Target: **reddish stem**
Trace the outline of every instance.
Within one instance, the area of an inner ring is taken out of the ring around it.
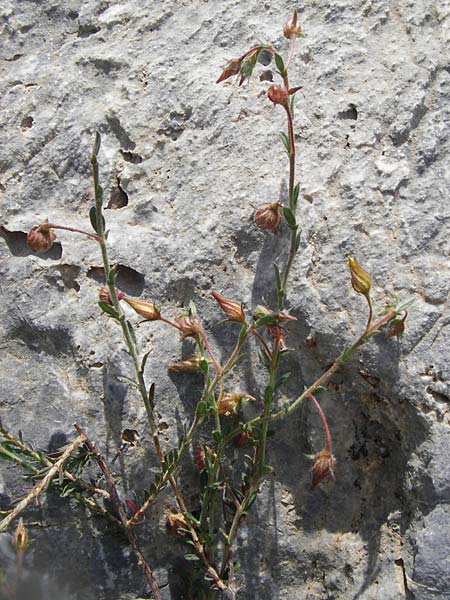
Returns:
[[[84,231],[79,229],[66,226],[58,225],[49,223],[45,223],[45,228],[59,229],[77,233],[79,233],[88,237],[90,237],[94,239],[98,242],[102,242],[102,237],[97,234],[92,233]]]
[[[322,409],[314,395],[308,392],[307,397],[309,397],[313,401],[321,417],[323,425],[325,430],[326,438],[326,448],[330,453],[331,455],[331,437],[329,429],[325,415]]]

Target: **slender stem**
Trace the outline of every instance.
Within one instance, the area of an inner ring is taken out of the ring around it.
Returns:
[[[262,336],[256,329],[252,329],[252,333],[256,336],[263,346],[266,353],[269,359],[273,358],[272,357],[272,354],[267,344]]]
[[[158,426],[153,411],[153,406],[148,394],[142,371],[140,367],[137,349],[131,332],[131,328],[126,319],[117,297],[113,273],[110,266],[105,240],[102,210],[102,199],[103,191],[99,183],[99,175],[97,157],[97,152],[101,141],[97,136],[91,158],[93,175],[96,212],[96,230],[101,239],[100,245],[107,284],[113,306],[119,315],[119,321],[127,348],[132,359],[140,394],[145,407],[155,449],[161,464],[164,459],[164,453],[160,444]],[[225,590],[227,586],[221,579],[219,575],[209,563],[194,527],[189,522],[187,525],[197,554],[203,563],[210,576],[219,590]],[[174,477],[169,475],[168,480],[180,509],[183,513],[187,512],[187,508]]]
[[[64,230],[81,234],[96,240],[97,242],[101,242],[101,237],[99,235],[81,230],[76,228],[54,224],[49,224],[45,223],[45,227],[48,228]]]
[[[112,474],[106,462],[95,444],[88,439],[86,435],[76,423],[75,428],[83,439],[90,452],[92,453],[105,477],[111,496],[113,502],[119,515],[120,521],[125,531],[129,541],[142,568],[147,582],[151,589],[155,600],[162,600],[160,590],[152,570],[146,560],[140,548],[136,535],[129,525],[122,503],[120,500]]]
[[[290,39],[291,43],[287,62],[284,69],[288,70],[289,67],[295,53],[296,46],[297,36],[296,34],[293,34]]]
[[[371,299],[369,294],[368,294],[365,296],[369,307],[369,311],[368,320],[366,326],[366,331],[368,331],[370,327],[372,321],[373,315],[373,308]]]
[[[52,480],[58,473],[68,458],[77,447],[86,441],[85,436],[81,434],[72,442],[68,446],[61,456],[52,466],[43,478],[35,485],[30,493],[16,505],[16,506],[0,523],[0,532],[6,530],[9,526],[36,497],[48,487]]]
[[[331,437],[327,421],[324,413],[320,405],[317,400],[313,394],[307,394],[307,396],[313,401],[320,416],[323,424],[326,436],[326,448],[331,454]]]
[[[295,161],[296,153],[292,114],[288,104],[285,108],[287,116],[288,128],[288,134],[290,150],[289,159],[289,184],[288,197],[290,210],[295,214],[296,208],[294,198],[295,176]],[[290,240],[289,257],[283,272],[281,284],[281,289],[282,293],[279,298],[279,307],[281,311],[284,308],[288,278],[296,254],[297,236],[297,228],[291,229]],[[287,85],[287,76],[285,82]]]

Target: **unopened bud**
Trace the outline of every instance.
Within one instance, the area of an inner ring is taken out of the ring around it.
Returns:
[[[29,544],[29,538],[28,533],[24,525],[22,517],[20,518],[16,529],[14,535],[13,539],[13,543],[15,547],[18,552],[23,553],[27,548]]]
[[[221,74],[215,83],[219,83],[233,76],[238,74],[240,71],[242,61],[239,59],[230,59],[225,66]]]
[[[113,306],[110,293],[108,288],[107,287],[103,287],[99,289],[99,301],[107,302],[110,306]],[[116,295],[119,301],[125,297],[125,294],[119,290],[116,290]]]
[[[276,231],[282,219],[282,215],[280,209],[283,204],[276,202],[274,203],[266,203],[262,205],[255,209],[254,216],[254,221],[257,226],[261,229],[267,230],[272,232]]]
[[[407,315],[407,311],[405,311],[405,316],[401,319],[396,318],[391,321],[390,322],[388,328],[388,334],[387,332],[388,337],[392,337],[397,336],[403,334],[403,333],[405,329],[405,322]]]
[[[268,90],[268,98],[275,104],[280,104],[284,106],[288,106],[289,94],[288,90],[284,86],[277,84],[272,84]]]
[[[188,529],[188,523],[182,513],[168,513],[166,517],[166,527],[168,531],[174,535],[182,536],[185,533],[179,530],[181,529],[179,528]]]
[[[271,336],[274,340],[280,350],[284,350],[286,347],[284,339],[285,339],[285,332],[283,328],[277,325],[267,325],[267,329]]]
[[[34,251],[38,253],[43,253],[48,251],[52,247],[53,243],[56,238],[56,235],[53,230],[49,227],[47,223],[42,224],[31,229],[27,235],[27,242],[30,248]]]
[[[182,334],[182,339],[185,339],[187,337],[195,337],[202,330],[200,322],[198,318],[194,314],[189,316],[177,317],[175,320],[179,327]]]
[[[311,489],[314,490],[321,481],[330,474],[334,477],[333,468],[335,463],[335,459],[331,453],[327,448],[325,448],[311,458],[315,459],[312,469],[312,476]]]
[[[246,323],[245,315],[242,306],[240,303],[229,299],[214,291],[212,291],[211,294],[228,317],[229,321],[234,321],[242,323]]]
[[[147,320],[159,320],[161,316],[160,312],[153,303],[142,300],[134,299],[125,296],[123,299],[134,309],[136,313],[143,317]]]
[[[206,463],[205,452],[203,448],[196,448],[194,451],[194,463],[199,470],[201,471],[205,470],[206,466]]]
[[[294,36],[299,36],[301,32],[301,27],[298,21],[298,15],[296,9],[293,16],[287,19],[284,25],[283,31],[284,35],[287,39],[291,39]]]
[[[371,287],[371,277],[369,273],[363,268],[353,256],[348,256],[348,265],[350,270],[351,278],[351,283],[354,290],[358,293],[362,294],[367,297],[369,295]]]
[[[168,366],[168,370],[174,372],[186,372],[193,373],[201,371],[201,363],[203,359],[200,355],[194,354],[186,359],[177,362]]]
[[[247,431],[241,431],[240,433],[236,435],[233,439],[233,444],[237,447],[241,447],[245,445],[249,442],[251,436],[250,435]]]

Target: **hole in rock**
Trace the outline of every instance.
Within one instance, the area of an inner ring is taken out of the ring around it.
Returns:
[[[273,74],[271,70],[265,70],[260,76],[260,81],[267,81],[272,82],[273,80]]]
[[[355,105],[351,103],[349,106],[347,110],[343,111],[338,114],[339,118],[346,120],[357,120],[358,116],[358,113]]]
[[[133,152],[120,149],[119,151],[124,159],[126,161],[133,164],[138,164],[142,163],[143,159],[138,153]]]
[[[62,245],[56,241],[48,252],[37,254],[27,245],[27,234],[21,231],[10,231],[0,225],[0,235],[5,241],[11,254],[14,256],[22,257],[32,255],[45,259],[59,260],[62,255]]]
[[[22,130],[25,130],[30,128],[33,126],[34,120],[32,116],[28,116],[23,118],[20,125]]]
[[[117,267],[117,276],[116,280],[117,288],[127,294],[134,296],[139,296],[144,289],[145,283],[145,277],[137,271],[125,265],[118,264]],[[105,283],[104,269],[101,267],[93,266],[88,269],[87,276],[97,282],[98,284],[103,286]]]
[[[120,184],[120,178],[116,176],[116,181],[117,185],[113,188],[111,192],[110,199],[107,206],[108,209],[119,209],[124,207],[128,205],[128,195],[123,189]]]

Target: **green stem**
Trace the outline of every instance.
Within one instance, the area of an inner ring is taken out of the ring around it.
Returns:
[[[294,198],[295,176],[295,159],[296,153],[295,144],[295,140],[292,114],[288,104],[285,108],[287,114],[288,128],[288,134],[290,150],[289,161],[289,187],[288,194],[289,208],[295,216],[296,208]],[[279,308],[281,311],[284,307],[286,296],[287,283],[291,268],[296,254],[297,236],[297,228],[291,229],[289,254],[287,263],[283,271],[281,286],[281,294],[279,294]],[[285,84],[287,90],[288,84],[286,75]]]
[[[127,348],[132,360],[140,393],[146,410],[155,450],[161,463],[164,459],[164,454],[159,441],[158,428],[153,412],[153,407],[150,402],[142,371],[140,367],[137,350],[131,330],[120,305],[116,292],[114,277],[110,265],[106,246],[102,210],[102,201],[103,191],[99,183],[99,175],[97,157],[97,153],[100,146],[100,138],[97,133],[91,160],[93,174],[95,199],[97,232],[100,238],[100,245],[106,280],[113,306],[119,315],[119,321]],[[226,585],[222,581],[219,575],[210,564],[193,526],[189,523],[188,526],[195,550],[218,589],[226,589]],[[187,508],[175,478],[171,475],[168,479],[181,512],[186,513]]]

